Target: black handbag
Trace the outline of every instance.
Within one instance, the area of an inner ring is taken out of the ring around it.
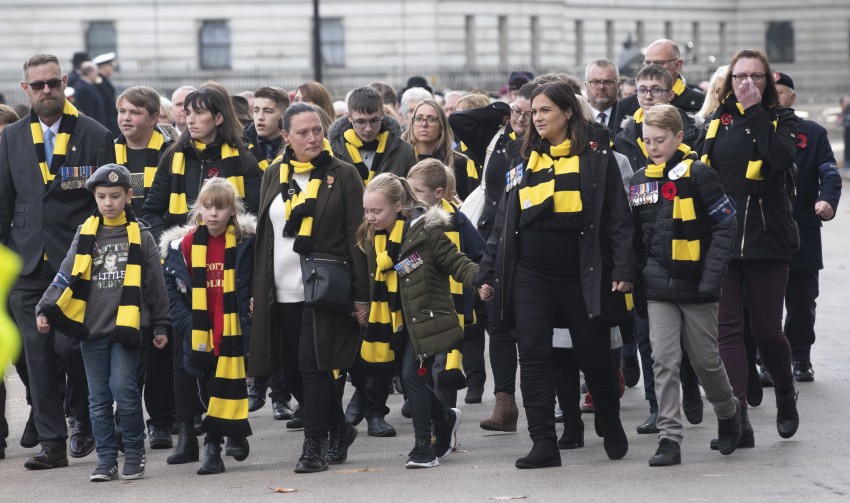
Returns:
[[[312,253],[308,255],[301,255],[301,264],[305,298],[305,305],[311,308],[338,314],[348,315],[355,311],[352,292],[350,267],[348,258],[322,253]]]

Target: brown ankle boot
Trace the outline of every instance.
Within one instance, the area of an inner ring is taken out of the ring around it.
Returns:
[[[517,408],[514,395],[504,392],[496,392],[496,402],[493,413],[491,417],[480,422],[480,427],[485,430],[492,431],[496,431],[513,432],[517,431],[518,408]]]

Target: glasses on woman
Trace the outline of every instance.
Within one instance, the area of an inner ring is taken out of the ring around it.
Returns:
[[[531,112],[524,112],[517,108],[511,108],[511,113],[513,116],[518,118],[522,120],[526,120],[530,118],[531,116]]]
[[[746,74],[740,73],[742,74],[734,74],[733,77],[736,82],[740,84],[744,82],[748,77],[751,78],[754,83],[760,82],[765,78],[766,74],[762,73],[758,73]]]
[[[648,93],[654,98],[658,98],[662,97],[665,93],[670,91],[669,89],[665,89],[658,87],[654,87],[649,89],[647,88],[641,87],[636,90],[636,94],[641,98],[645,97]]]
[[[429,126],[435,126],[439,122],[437,117],[433,116],[426,116],[418,115],[413,118],[413,125],[419,125],[426,124]]]

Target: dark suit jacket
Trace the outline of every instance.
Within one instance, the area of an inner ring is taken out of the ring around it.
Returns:
[[[21,274],[26,275],[35,271],[46,250],[50,264],[57,272],[70,247],[77,228],[96,210],[96,204],[91,193],[84,188],[62,189],[59,174],[46,189],[38,164],[30,127],[30,120],[28,116],[4,129],[0,141],[0,243],[5,244],[22,256],[24,263]],[[99,166],[115,162],[113,139],[111,133],[91,118],[81,115],[78,119],[70,138],[65,166]]]
[[[106,127],[107,121],[105,103],[102,95],[95,85],[79,78],[74,87],[75,88],[74,103],[78,110]]]

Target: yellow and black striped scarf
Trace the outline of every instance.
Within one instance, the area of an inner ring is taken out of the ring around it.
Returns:
[[[248,402],[245,381],[244,347],[236,293],[236,239],[234,225],[230,223],[225,232],[225,242],[223,284],[223,330],[215,372],[209,382],[210,401],[202,427],[205,432],[231,437],[248,437],[251,433],[248,417]],[[209,242],[209,232],[207,227],[201,223],[193,234],[191,250],[192,308],[192,351],[208,355],[214,352],[214,336],[207,309],[207,249]]]
[[[679,75],[673,85],[672,91],[677,99],[686,89],[686,85],[682,77]],[[675,98],[672,99],[675,100]]]
[[[178,149],[174,151],[171,163],[171,181],[168,217],[177,221],[184,220],[188,214],[188,206],[185,188],[185,156],[189,149],[194,149],[199,157],[203,157],[208,145],[194,140],[186,143],[182,150]],[[217,176],[223,177],[234,186],[240,199],[245,197],[244,178],[242,174],[243,170],[238,148],[227,144],[222,144],[218,158],[213,160],[213,166],[206,169],[219,171]],[[202,159],[201,167],[203,172],[205,167]]]
[[[399,257],[406,221],[400,214],[391,230],[376,231],[373,242],[377,265],[370,294],[371,303],[369,317],[360,350],[360,360],[371,375],[382,374],[392,374],[395,369],[393,365],[395,354],[391,347],[393,334],[401,330],[404,324],[397,271],[393,267]]]
[[[583,208],[580,189],[580,157],[571,155],[570,139],[566,139],[563,143],[553,146],[546,140],[541,141],[541,151],[532,151],[525,170],[522,187],[519,191],[520,210],[520,226],[524,227],[534,222],[551,216],[557,223],[555,227],[581,229],[581,212]]]
[[[300,162],[295,159],[293,150],[288,146],[285,150],[279,173],[280,190],[285,206],[286,221],[283,232],[283,237],[294,238],[293,251],[300,254],[308,254],[312,252],[312,232],[319,188],[323,182],[327,167],[333,157],[329,142],[325,138],[323,151],[310,162]],[[306,190],[303,191],[294,178],[294,174],[309,173],[310,175]]]
[[[642,132],[642,126],[645,113],[642,108],[638,108],[633,117],[634,121],[635,129],[636,141],[645,159],[647,159],[648,155],[643,141]]]
[[[730,93],[721,103],[720,108],[714,113],[713,118],[710,122],[706,134],[701,161],[711,167],[711,153],[718,136],[725,133],[728,129],[728,124],[721,124],[725,121],[731,122],[738,118],[743,120],[745,112],[743,107],[738,101],[734,93]],[[764,164],[754,138],[751,151],[745,174],[745,180],[748,193],[754,195],[763,193],[766,189],[766,181],[761,169]],[[775,129],[777,125],[776,107],[772,106],[765,109]]]
[[[146,150],[145,165],[143,171],[143,178],[144,194],[139,194],[135,197],[146,197],[152,185],[161,155],[167,147],[163,134],[156,130],[154,130]],[[124,166],[130,169],[128,165],[127,148],[127,144],[125,136],[122,133],[115,142],[115,147],[116,163]]]
[[[282,159],[282,154],[279,154],[269,161],[263,150],[259,145],[259,138],[257,138],[257,144],[249,141],[247,148],[254,156],[258,162],[258,165],[262,172],[266,171],[269,165]]]
[[[695,187],[690,176],[691,165],[697,158],[697,154],[684,144],[680,144],[673,156],[664,164],[657,165],[649,164],[646,169],[647,178],[664,180],[670,177],[670,171],[682,164],[687,167],[680,175],[677,173],[674,180],[661,181],[661,194],[664,199],[673,199],[673,216],[671,242],[669,247],[671,255],[671,267],[669,272],[672,277],[698,277],[701,273],[700,263],[701,253],[700,231],[696,214],[694,198]]]
[[[382,127],[376,139],[368,143],[364,143],[357,135],[353,127],[349,127],[343,134],[346,148],[353,165],[356,167],[366,186],[374,177],[379,171],[389,137],[389,131]],[[371,164],[371,168],[367,168],[360,154],[360,149],[375,151],[375,157]]]
[[[462,351],[464,341],[459,341],[457,345],[451,348],[446,355],[446,362],[444,372],[440,377],[441,382],[451,382],[459,389],[465,388],[466,384],[462,363],[463,356]],[[449,275],[450,290],[461,327],[475,324],[477,320],[474,307],[471,312],[467,317],[465,299],[469,292],[464,292],[464,286]],[[451,215],[451,227],[445,231],[446,235],[459,251],[465,252],[461,245],[459,227],[456,216],[457,210],[454,205],[442,198],[441,203],[442,209]]]
[[[47,167],[43,133],[38,115],[34,111],[30,111],[30,125],[36,156],[44,183],[46,188],[54,180],[56,172],[63,166],[67,155],[69,142],[79,114],[73,104],[66,100],[59,127],[59,131],[54,140],[54,150],[51,165]]]
[[[470,181],[470,186],[471,188],[478,185],[479,176],[479,172],[478,165],[476,161],[468,151],[468,148],[465,143],[461,141],[459,144],[460,152],[467,158],[467,162],[466,167],[467,175]]]
[[[64,334],[75,339],[86,340],[90,334],[84,322],[88,299],[91,289],[91,271],[98,227],[102,225],[113,227],[127,226],[128,254],[120,301],[117,313],[115,334],[110,334],[115,340],[128,341],[140,340],[140,315],[142,270],[143,256],[141,246],[141,232],[130,205],[126,205],[124,214],[115,220],[107,220],[97,211],[82,224],[79,236],[71,276],[62,278],[61,272],[54,281],[53,285],[65,285],[64,291],[54,306],[47,306],[43,313],[54,327]]]

